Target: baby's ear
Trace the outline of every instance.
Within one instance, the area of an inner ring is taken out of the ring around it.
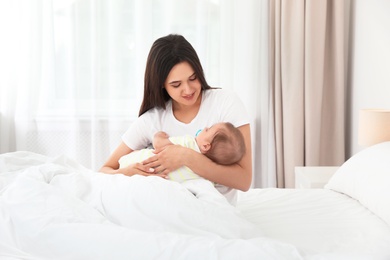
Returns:
[[[211,144],[209,143],[205,143],[207,144],[202,144],[200,148],[201,148],[201,152],[204,154],[205,153],[209,150],[210,150],[211,146]]]

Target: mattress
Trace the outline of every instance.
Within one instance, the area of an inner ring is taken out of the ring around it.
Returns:
[[[302,255],[309,259],[390,259],[390,228],[387,223],[363,206],[356,200],[344,194],[328,189],[253,189],[245,193],[239,192],[239,201],[237,206],[246,218],[257,225],[267,236],[296,246]]]

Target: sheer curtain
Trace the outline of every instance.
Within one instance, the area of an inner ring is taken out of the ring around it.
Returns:
[[[221,1],[221,34],[220,55],[221,59],[220,68],[220,86],[233,89],[241,98],[244,102],[248,111],[252,118],[251,124],[254,178],[253,183],[254,187],[276,187],[276,176],[273,121],[273,116],[270,112],[269,69],[269,46],[268,35],[269,31],[268,22],[268,0],[264,0],[258,1],[254,0],[252,1]]]
[[[99,168],[114,148],[119,144],[121,136],[137,115],[143,92],[143,78],[146,59],[150,47],[154,40],[170,33],[182,34],[192,43],[199,55],[210,85],[235,90],[244,102],[254,123],[252,127],[255,175],[255,186],[272,184],[272,179],[260,174],[268,159],[262,151],[268,144],[266,136],[268,99],[267,42],[267,1],[250,0],[245,2],[210,0],[197,1],[165,0],[135,0],[121,1],[99,0],[0,0],[1,51],[0,98],[0,153],[27,150],[51,156],[64,154],[95,170]]]

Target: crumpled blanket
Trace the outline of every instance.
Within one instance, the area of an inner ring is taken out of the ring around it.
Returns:
[[[198,199],[190,192],[178,183],[157,177],[113,175],[95,172],[85,168],[75,161],[63,156],[52,158],[29,152],[14,152],[0,155],[0,259],[58,259],[220,259],[302,259],[298,251],[294,246],[267,238],[256,226],[244,218],[236,208],[228,204],[221,205]]]

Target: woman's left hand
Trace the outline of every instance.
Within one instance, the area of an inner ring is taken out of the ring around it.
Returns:
[[[168,174],[173,171],[185,165],[185,161],[187,153],[186,153],[189,149],[179,145],[167,145],[163,149],[154,151],[155,155],[143,161],[142,164],[148,167],[154,168],[156,173],[164,174]]]

